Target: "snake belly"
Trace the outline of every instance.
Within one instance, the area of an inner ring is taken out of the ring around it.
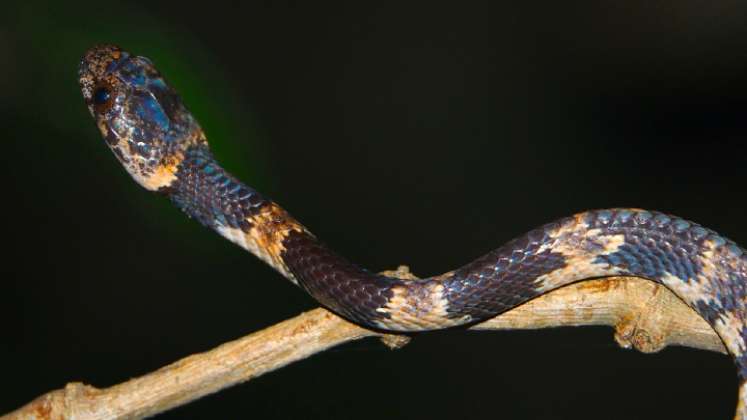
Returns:
[[[146,189],[163,193],[186,214],[259,257],[330,310],[355,323],[375,329],[402,332],[435,330],[477,322],[497,315],[539,295],[583,279],[608,276],[637,276],[662,284],[697,311],[716,331],[737,364],[741,395],[736,418],[747,419],[747,328],[747,255],[738,245],[713,231],[677,217],[640,209],[616,209],[588,211],[552,222],[519,237],[454,271],[421,280],[403,280],[370,272],[346,260],[327,247],[282,208],[225,171],[213,157],[202,129],[178,96],[147,58],[134,56],[112,45],[92,47],[80,62],[79,80],[84,99],[105,141],[131,176]]]

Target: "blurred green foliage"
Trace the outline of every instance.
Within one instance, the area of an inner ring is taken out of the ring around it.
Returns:
[[[86,161],[87,168],[78,170],[96,172],[98,178],[104,173],[114,181],[126,200],[142,201],[146,212],[159,211],[156,217],[146,217],[172,229],[181,229],[187,226],[180,217],[171,217],[174,213],[167,200],[156,200],[132,187],[131,181],[120,166],[116,165],[103,143],[82,102],[77,84],[77,68],[79,59],[87,48],[98,43],[114,43],[135,54],[151,58],[167,79],[179,92],[208,135],[212,150],[235,175],[260,188],[264,185],[261,148],[254,145],[263,140],[255,126],[253,117],[239,107],[240,103],[225,72],[189,33],[150,16],[145,7],[113,1],[104,3],[88,0],[72,2],[26,2],[11,10],[6,40],[15,48],[4,55],[14,57],[13,81],[5,91],[7,109],[1,117],[14,134],[10,136],[14,153],[51,167],[70,168],[70,162]]]

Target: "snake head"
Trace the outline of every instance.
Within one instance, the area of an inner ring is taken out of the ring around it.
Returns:
[[[118,159],[137,182],[147,189],[156,190],[167,188],[176,177],[175,173],[184,156],[186,150],[198,144],[206,144],[205,137],[199,125],[186,108],[177,94],[167,83],[148,58],[131,55],[114,45],[101,45],[89,49],[82,58],[79,69],[79,84],[87,106],[106,142]]]

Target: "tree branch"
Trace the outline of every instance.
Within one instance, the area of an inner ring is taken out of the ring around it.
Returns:
[[[78,419],[135,418],[151,416],[236,384],[244,382],[337,345],[367,337],[379,337],[391,348],[399,348],[410,340],[407,335],[388,335],[362,328],[348,322],[321,307],[237,340],[226,343],[210,351],[190,356],[151,373],[105,389],[99,389],[80,383],[70,383],[64,388],[47,393],[15,411],[0,418],[4,420],[24,418],[47,419],[74,418]],[[582,282],[551,292],[492,319],[470,327],[475,330],[532,329],[564,326],[609,325],[615,328],[615,341],[624,348],[632,347],[644,352],[656,352],[668,345],[678,345],[726,353],[722,342],[706,322],[667,289],[652,282],[632,277],[617,277]],[[405,266],[390,274],[405,278],[413,278]]]

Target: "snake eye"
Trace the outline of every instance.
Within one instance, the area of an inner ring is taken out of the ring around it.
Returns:
[[[94,103],[98,105],[102,105],[109,101],[110,97],[110,93],[108,89],[105,87],[100,87],[95,90],[93,97],[94,99]]]
[[[112,101],[112,93],[110,87],[104,85],[100,85],[95,88],[92,97],[93,102],[95,108],[97,112],[105,112],[111,107]]]

